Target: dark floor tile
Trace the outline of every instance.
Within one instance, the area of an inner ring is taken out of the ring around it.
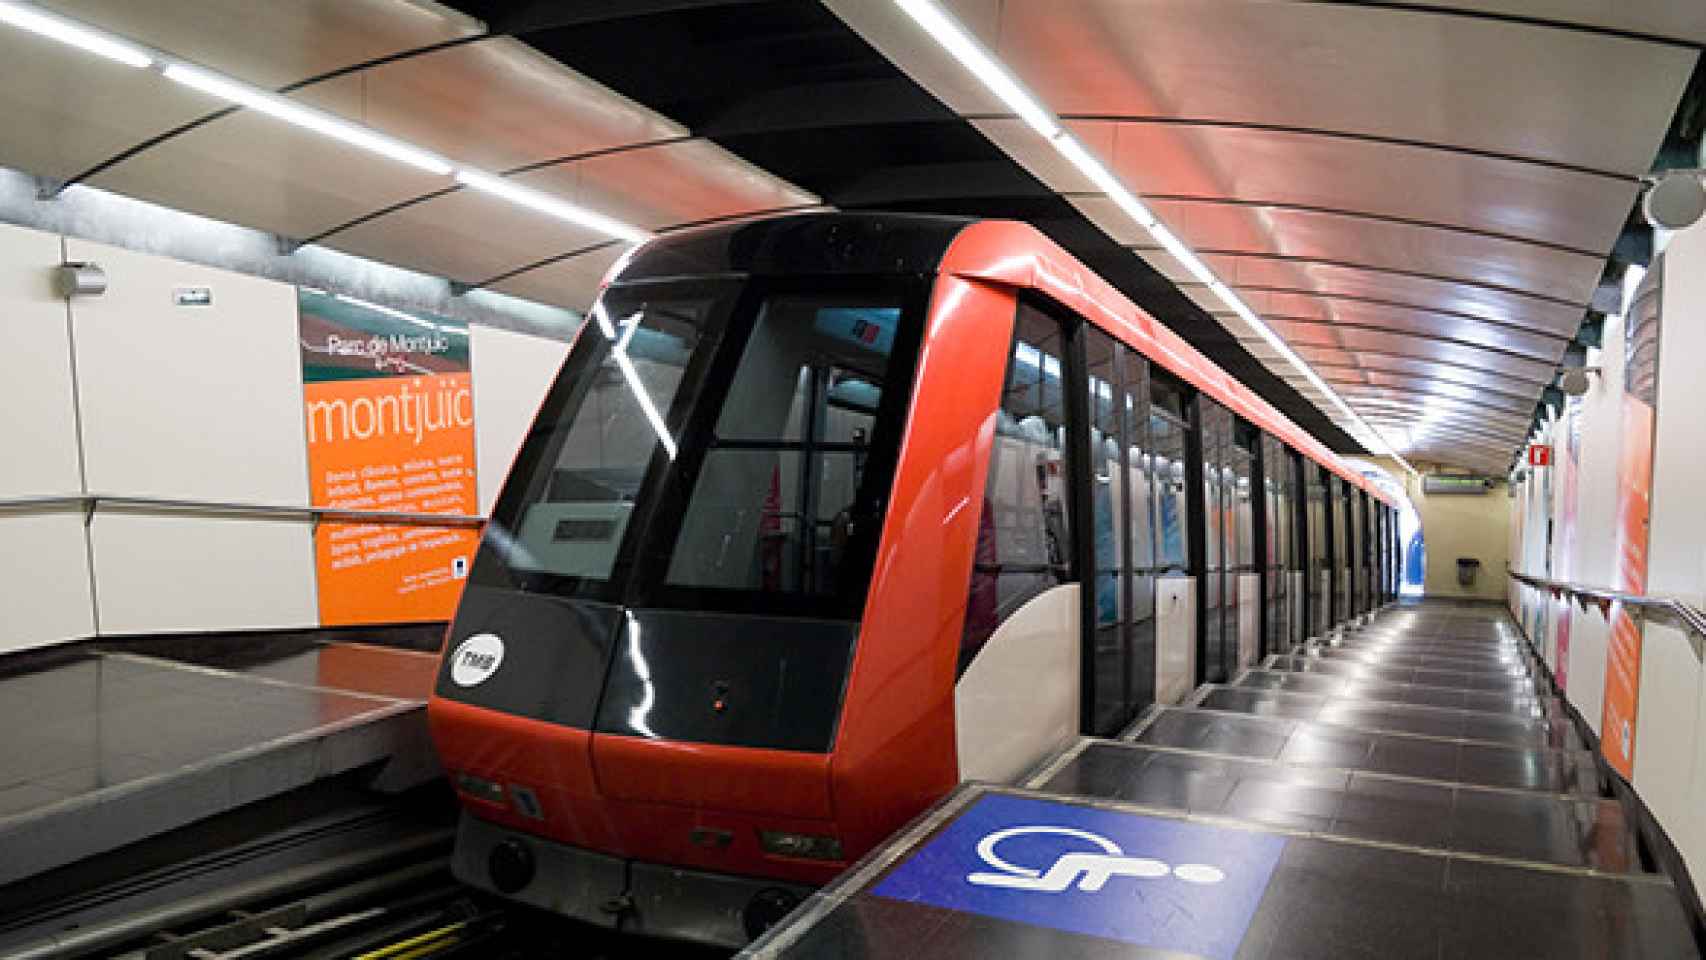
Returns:
[[[1439,934],[1451,918],[1429,907],[1440,899],[1444,878],[1443,858],[1376,849],[1325,840],[1297,839],[1289,842],[1258,913],[1258,923],[1271,917],[1275,922],[1262,928],[1266,940],[1257,956],[1295,958],[1377,957],[1386,960],[1437,960]],[[1257,930],[1253,927],[1245,945],[1252,946]]]
[[[1454,859],[1449,866],[1447,882],[1448,901],[1442,905],[1455,919],[1444,931],[1444,957],[1498,957],[1519,960],[1597,960],[1601,958],[1678,958],[1698,956],[1684,911],[1674,889],[1667,884],[1572,875]]]
[[[1139,737],[1140,742],[1242,756],[1271,759],[1278,756],[1292,730],[1291,724],[1281,721],[1192,712],[1179,709],[1165,710]]]
[[[1147,761],[1147,755],[1118,748],[1098,748],[1093,746],[1078,755],[1041,787],[1045,792],[1088,797],[1115,798],[1121,796],[1127,784],[1136,779],[1138,771]]]
[[[1447,787],[1399,782],[1364,776],[1353,776],[1350,787],[1329,830],[1339,835],[1426,847],[1444,848],[1450,841],[1449,816],[1452,805],[1452,789]]]
[[[1373,771],[1409,777],[1446,781],[1458,780],[1459,756],[1460,747],[1456,744],[1386,736],[1377,739],[1365,768]]]
[[[1284,762],[1318,766],[1354,769],[1361,768],[1367,761],[1376,739],[1366,734],[1347,730],[1339,730],[1323,725],[1309,725],[1298,729],[1289,740],[1280,756]]]
[[[1327,830],[1338,810],[1343,795],[1339,790],[1317,788],[1274,780],[1243,779],[1238,782],[1223,806],[1223,812],[1227,815],[1254,822],[1271,824],[1292,829],[1318,832]]]
[[[1289,719],[1310,719],[1321,709],[1326,700],[1319,696],[1286,692],[1265,692],[1234,688],[1218,688],[1209,692],[1198,704],[1199,708],[1245,713],[1258,716],[1271,716]]]

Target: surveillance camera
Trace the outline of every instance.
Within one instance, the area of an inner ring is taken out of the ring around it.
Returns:
[[[1706,188],[1702,184],[1700,171],[1673,171],[1658,178],[1646,192],[1642,204],[1645,217],[1654,227],[1672,231],[1686,228],[1698,221],[1706,211]]]

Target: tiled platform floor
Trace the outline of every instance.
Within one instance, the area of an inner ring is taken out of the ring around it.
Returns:
[[[8,882],[356,767],[404,757],[406,767],[430,769],[421,710],[436,658],[420,652],[344,644],[311,644],[290,655],[230,670],[111,649],[87,649],[0,676],[0,767],[0,884]]]
[[[748,949],[752,957],[1257,958],[1682,958],[1699,956],[1686,911],[1669,878],[1652,870],[1621,803],[1605,794],[1597,767],[1554,699],[1544,694],[1528,654],[1497,608],[1420,603],[1398,606],[1333,647],[1274,658],[1225,685],[1205,685],[1181,706],[1154,708],[1119,741],[1080,739],[1017,788],[966,785]]]

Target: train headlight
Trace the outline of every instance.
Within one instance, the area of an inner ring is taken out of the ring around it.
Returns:
[[[762,849],[767,853],[775,855],[818,860],[842,860],[842,846],[838,838],[830,836],[812,835],[778,831],[760,831],[759,835]]]

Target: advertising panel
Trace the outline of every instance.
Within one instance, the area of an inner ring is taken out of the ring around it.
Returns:
[[[466,325],[442,318],[416,315],[351,298],[305,289],[299,291],[300,338],[311,500],[315,507],[470,515],[477,511],[474,417]],[[476,529],[406,524],[326,522],[316,527],[315,548],[321,625],[327,626],[443,620],[452,616],[479,536]]]

